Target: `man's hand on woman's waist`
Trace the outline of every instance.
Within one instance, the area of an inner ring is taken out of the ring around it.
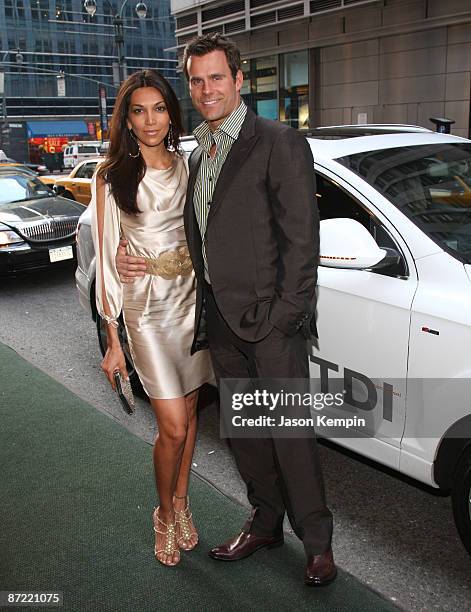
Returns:
[[[144,276],[147,271],[147,264],[145,259],[141,257],[130,256],[125,252],[128,244],[127,240],[122,239],[117,250],[115,261],[117,270],[122,283],[133,283],[135,278]]]

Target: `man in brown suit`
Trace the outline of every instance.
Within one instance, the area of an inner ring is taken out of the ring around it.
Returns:
[[[204,318],[216,378],[309,378],[307,338],[316,333],[314,313],[319,241],[319,228],[312,154],[304,137],[285,125],[258,117],[246,107],[240,96],[243,78],[239,51],[232,41],[218,34],[207,34],[189,42],[185,50],[183,65],[193,103],[205,120],[195,131],[198,147],[191,155],[189,184],[185,212],[185,230],[197,281],[195,334],[192,352],[202,347],[200,330]],[[235,561],[244,558],[262,548],[272,548],[283,544],[283,518],[286,511],[294,531],[303,543],[307,557],[305,583],[311,586],[321,586],[335,580],[336,571],[331,548],[332,516],[326,505],[323,480],[314,436],[296,439],[281,437],[231,439],[231,446],[253,510],[249,519],[239,534],[211,550],[209,555],[216,560]],[[139,269],[138,261],[122,254],[118,258],[118,268],[122,277],[132,277]]]

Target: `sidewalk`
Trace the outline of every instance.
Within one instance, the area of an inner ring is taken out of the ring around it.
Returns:
[[[193,511],[200,534],[200,543],[194,551],[182,554],[182,562],[175,568],[164,567],[154,559],[151,514],[155,501],[151,451],[148,445],[96,410],[16,354],[12,349],[0,344],[0,457],[2,469],[2,502],[0,506],[0,590],[54,592],[63,591],[65,611],[220,610],[224,611],[289,610],[381,611],[396,609],[350,575],[340,571],[336,583],[322,589],[310,589],[302,584],[305,557],[288,537],[284,547],[271,551],[262,551],[239,563],[218,563],[207,556],[208,549],[237,532],[246,517],[246,511],[194,474],[190,492]]]

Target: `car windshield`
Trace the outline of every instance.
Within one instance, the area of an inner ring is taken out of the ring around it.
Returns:
[[[471,263],[471,143],[442,143],[440,144],[407,146],[364,152],[338,158],[337,161],[350,169],[364,179],[394,204],[442,248],[464,263]]]
[[[34,199],[50,197],[54,195],[50,189],[38,179],[28,173],[18,172],[0,173],[0,205],[16,202]]]

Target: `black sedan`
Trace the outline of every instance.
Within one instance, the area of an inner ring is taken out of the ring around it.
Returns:
[[[1,167],[0,172],[0,275],[13,274],[56,266],[76,260],[75,236],[78,220],[85,207],[78,203],[55,195],[51,189],[29,173],[14,167]]]

